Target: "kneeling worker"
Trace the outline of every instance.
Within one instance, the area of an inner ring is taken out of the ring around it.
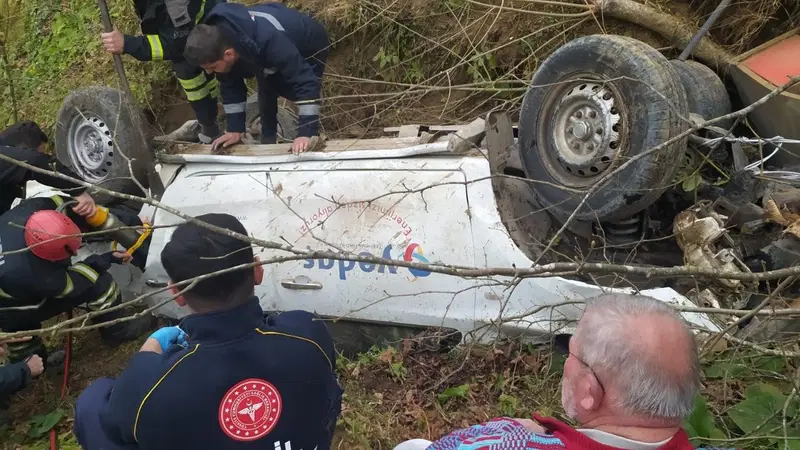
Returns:
[[[91,311],[101,311],[121,304],[121,294],[111,274],[107,272],[112,263],[122,264],[130,259],[127,254],[116,252],[90,256],[83,261],[73,264],[71,258],[76,255],[82,241],[81,234],[91,230],[84,216],[78,215],[72,208],[66,207],[63,213],[58,211],[71,198],[57,195],[50,197],[36,197],[25,200],[0,217],[0,328],[5,332],[16,332],[41,328],[41,322],[77,307],[84,306]],[[137,338],[155,324],[155,317],[148,315],[99,328],[100,334],[106,343],[114,346]],[[9,343],[9,358],[12,363],[24,360],[35,353],[47,362],[47,350],[39,336],[28,341]],[[126,316],[125,310],[117,310],[93,317],[93,323],[101,323]],[[129,226],[142,226],[138,217],[124,219],[124,214],[118,214],[119,219]]]
[[[277,135],[278,95],[298,104],[298,137],[293,141],[292,150],[295,154],[307,150],[311,137],[318,135],[321,82],[328,54],[329,39],[324,26],[308,15],[279,3],[266,3],[249,7],[234,3],[224,3],[214,7],[202,24],[196,26],[188,36],[184,56],[191,64],[200,66],[210,73],[215,72],[220,83],[224,110],[226,114],[227,132],[214,142],[214,146],[228,147],[241,141],[246,129],[246,110],[247,90],[244,79],[255,77],[258,83],[258,99],[261,118],[261,143],[275,144]]]
[[[174,284],[258,261],[249,243],[191,223],[178,225],[161,254],[161,261],[171,281],[176,303],[189,311],[178,327],[161,328],[147,340],[118,379],[103,378],[94,382],[77,398],[75,414],[75,434],[82,448],[110,450],[138,448],[153,450],[196,449],[222,450],[248,448],[295,450],[330,450],[335,425],[341,410],[342,392],[334,370],[336,356],[332,339],[324,322],[311,313],[303,311],[288,311],[265,318],[254,289],[262,281],[263,273],[261,266],[230,271],[198,281],[190,290]],[[235,217],[227,214],[205,214],[195,219],[247,236],[247,231]]]

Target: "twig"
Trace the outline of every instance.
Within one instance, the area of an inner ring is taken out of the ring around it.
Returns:
[[[723,335],[728,333],[743,322],[753,317],[766,306],[784,290],[796,281],[797,277],[795,276],[791,276],[782,281],[759,305],[747,314],[730,324],[706,344],[700,356],[701,358],[712,348],[717,344]]]

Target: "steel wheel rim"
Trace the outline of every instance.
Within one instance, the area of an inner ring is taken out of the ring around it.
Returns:
[[[609,82],[576,80],[564,83],[552,91],[543,105],[542,118],[537,125],[537,149],[545,166],[554,178],[564,185],[580,187],[592,185],[611,171],[615,162],[623,151],[626,132],[625,109],[620,95]]]
[[[73,119],[69,125],[67,134],[68,154],[74,171],[85,180],[91,182],[98,182],[103,180],[107,177],[113,163],[115,151],[111,131],[103,120],[91,113],[83,113]]]

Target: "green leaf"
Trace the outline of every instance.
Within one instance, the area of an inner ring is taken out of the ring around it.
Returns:
[[[465,398],[469,391],[469,384],[464,384],[459,386],[454,387],[450,387],[446,389],[441,393],[437,395],[437,398],[441,404],[452,398],[458,397],[459,398]]]
[[[715,378],[738,379],[758,376],[760,372],[783,373],[785,369],[785,358],[774,356],[760,356],[751,358],[746,361],[738,360],[731,362],[722,362],[714,364],[706,369],[706,376],[709,378]]]
[[[706,376],[709,378],[715,378],[736,379],[741,378],[747,374],[751,370],[743,364],[737,363],[717,363],[706,369]]]
[[[57,410],[44,415],[39,415],[31,417],[29,421],[30,427],[28,434],[33,438],[38,438],[43,436],[51,430],[64,416],[64,412],[61,410]]]
[[[750,386],[746,389],[744,400],[731,408],[728,412],[728,416],[744,433],[753,433],[757,435],[763,435],[782,423],[781,415],[786,398],[775,386],[763,383],[758,383]]]
[[[684,421],[684,427],[690,438],[694,438],[698,437],[716,439],[726,439],[725,434],[717,428],[714,422],[714,417],[708,409],[705,399],[699,394],[695,400],[694,408],[692,414]]]
[[[511,417],[515,417],[517,414],[518,400],[516,397],[504,394],[501,394],[499,398],[500,408],[501,413],[505,416]]]
[[[702,176],[696,172],[691,175],[687,176],[682,183],[682,187],[685,191],[690,192],[695,190],[703,181]]]
[[[758,369],[764,371],[768,372],[783,373],[785,369],[785,360],[783,357],[773,356],[763,356],[756,359],[755,364]]]

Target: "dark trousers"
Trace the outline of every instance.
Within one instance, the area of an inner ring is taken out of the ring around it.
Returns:
[[[262,72],[255,75],[258,83],[258,95],[259,111],[261,119],[261,134],[260,139],[262,144],[272,144],[276,143],[277,137],[277,127],[278,97],[282,97],[292,101],[297,100],[293,90],[280,74],[274,74],[265,76]],[[328,51],[326,49],[307,59],[316,77],[321,81],[325,69],[328,55]]]
[[[79,396],[75,404],[74,425],[74,433],[82,449],[101,450],[122,450],[123,448],[110,441],[101,427],[100,418],[100,412],[105,405],[116,380],[109,378],[100,378],[88,386]]]
[[[172,62],[173,70],[186,95],[199,123],[203,126],[205,132],[210,132],[206,129],[213,129],[217,127],[217,116],[218,112],[217,101],[220,92],[219,83],[215,76],[207,73],[201,68],[193,66],[184,60]]]
[[[88,278],[81,276],[73,276],[74,292],[78,293],[59,298],[46,298],[36,309],[16,310],[0,310],[0,328],[5,332],[15,332],[40,329],[44,321],[77,307],[92,304],[105,299],[104,305],[92,307],[89,309],[105,309],[119,303],[121,298],[117,285],[110,273],[102,272],[94,283]],[[33,354],[37,354],[45,361],[47,357],[47,351],[40,337],[35,335],[30,341],[19,343],[8,343],[9,355],[9,361],[14,362],[21,361]],[[0,308],[26,306],[34,306],[24,302],[4,299],[0,304]],[[97,316],[93,318],[92,323],[106,322],[122,312],[110,312],[112,313]]]

